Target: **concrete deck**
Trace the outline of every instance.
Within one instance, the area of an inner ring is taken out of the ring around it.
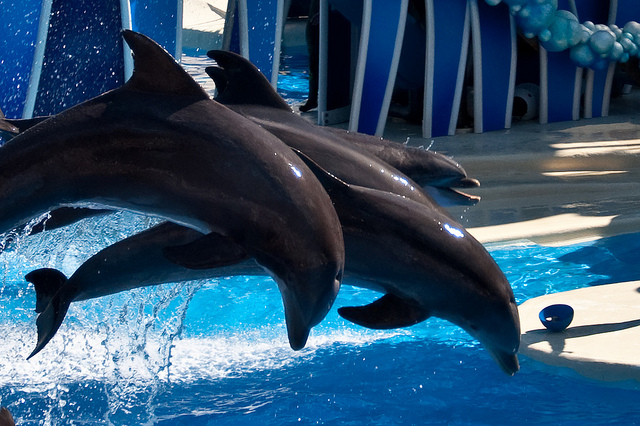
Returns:
[[[534,121],[514,123],[511,129],[478,134],[470,132],[427,140],[420,138],[420,127],[390,119],[384,136],[389,139],[403,142],[409,139],[409,144],[430,146],[432,150],[451,156],[464,166],[469,175],[480,180],[482,186],[466,191],[482,197],[481,201],[474,207],[451,209],[466,227],[483,242],[506,241],[525,238],[542,244],[562,244],[630,232],[640,231],[640,145],[640,91],[612,99],[609,117],[598,118],[541,125]]]
[[[519,308],[522,330],[520,353],[533,359],[553,366],[569,368],[588,378],[609,382],[633,380],[640,382],[640,280],[626,283],[612,284],[580,289],[547,295],[526,301]],[[574,308],[574,319],[567,329],[561,332],[549,332],[538,319],[538,313],[545,307],[557,303],[568,304]]]

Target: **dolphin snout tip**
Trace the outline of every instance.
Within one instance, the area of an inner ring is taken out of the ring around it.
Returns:
[[[490,354],[495,361],[500,367],[507,375],[512,376],[520,370],[519,361],[517,355],[517,350],[513,351],[495,350],[489,349]]]

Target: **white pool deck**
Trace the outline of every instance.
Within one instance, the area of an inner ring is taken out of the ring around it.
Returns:
[[[485,244],[526,240],[541,244],[561,245],[608,236],[640,231],[640,94],[636,91],[612,101],[609,117],[541,125],[535,122],[514,123],[511,129],[481,134],[466,133],[424,141],[419,138],[419,128],[390,120],[385,137],[399,141],[409,140],[410,144],[430,146],[433,150],[452,156],[465,167],[469,175],[480,180],[482,187],[469,191],[483,198],[475,207],[453,209],[473,235]],[[520,307],[522,338],[520,354],[549,365],[571,369],[585,377],[608,382],[640,382],[640,281],[606,285],[547,295],[524,302]],[[575,311],[574,320],[567,330],[559,333],[547,332],[537,317],[540,309],[555,303],[569,304]]]

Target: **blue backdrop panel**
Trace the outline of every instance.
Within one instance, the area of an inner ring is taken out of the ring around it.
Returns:
[[[182,47],[177,45],[177,34],[182,24],[178,18],[181,13],[178,9],[182,7],[182,3],[177,0],[130,0],[131,14],[131,28],[135,31],[139,32],[148,36],[162,46],[170,53],[175,56],[179,56],[181,52],[175,52]]]
[[[593,86],[586,88],[587,92],[591,90],[592,96],[592,101],[590,105],[585,105],[585,111],[589,111],[589,106],[592,112],[591,117],[601,117],[603,114],[603,107],[605,103],[605,97],[608,101],[610,94],[606,89],[608,69],[607,68],[600,70],[588,70],[587,73],[593,73]],[[591,21],[596,24],[607,24],[609,12],[609,0],[580,0],[576,2],[576,8],[580,22]],[[589,100],[589,96],[585,96],[585,102]]]
[[[248,41],[249,43],[249,55],[250,59],[267,78],[268,80],[273,81],[273,70],[274,60],[280,60],[275,56],[276,46],[276,23],[278,16],[277,0],[247,0],[247,14],[249,33]]]
[[[630,21],[640,22],[640,0],[617,0],[617,13],[615,19],[615,24],[621,28],[625,27],[623,26]]]
[[[123,41],[121,35],[122,24],[119,1],[73,0],[53,0],[52,8],[40,83],[33,115],[48,115],[53,114],[121,85],[124,81]]]
[[[392,64],[395,55],[400,55],[400,49],[395,50],[396,36],[400,25],[404,28],[404,21],[398,25],[402,12],[402,1],[376,0],[372,2],[371,19],[371,28],[369,35],[360,109],[358,124],[358,132],[375,135],[379,120],[386,120],[387,110],[383,110],[386,90],[390,75],[393,71]],[[395,75],[391,78],[395,80]]]
[[[41,0],[16,0],[12,2],[3,3],[0,12],[0,59],[0,107],[8,118],[21,118],[26,97],[36,45],[41,7]]]
[[[355,32],[352,28],[359,27],[362,17],[363,6],[362,1],[344,2],[329,0],[327,8],[328,10],[327,23],[320,22],[330,28],[327,32],[327,49],[326,64],[320,56],[320,69],[326,67],[326,112],[349,106],[351,102],[352,54],[352,36]],[[319,109],[319,119],[324,115]],[[323,95],[319,93],[319,101]],[[327,124],[321,121],[322,125]]]
[[[546,52],[547,58],[547,68],[541,72],[546,72],[547,76],[547,112],[546,122],[554,122],[574,120],[579,119],[579,105],[580,97],[578,93],[576,98],[576,90],[581,90],[581,84],[576,85],[576,79],[581,78],[582,74],[577,72],[579,68],[575,64],[570,58],[569,50],[558,52]],[[558,9],[572,11],[571,5],[568,0],[558,0]],[[545,122],[541,114],[541,122]],[[541,92],[541,98],[546,95]]]
[[[474,103],[475,132],[483,132],[503,129],[510,126],[513,101],[513,91],[515,80],[513,62],[515,58],[513,47],[515,34],[512,30],[512,23],[507,4],[501,3],[496,6],[490,6],[483,0],[477,0],[479,21],[472,20],[472,25],[479,25],[480,47],[480,52],[475,51],[477,44],[474,40],[474,73],[476,73],[478,53],[480,57],[481,79],[475,77],[474,84],[476,97],[478,93],[477,86],[481,84],[481,112],[480,117],[475,109],[478,104]],[[475,30],[472,37],[479,33]]]
[[[461,86],[463,82],[468,49],[470,25],[468,17],[468,5],[466,1],[437,0],[427,0],[432,1],[433,9],[433,19],[427,18],[427,38],[432,33],[433,39],[427,39],[427,49],[433,48],[433,58],[428,54],[427,59],[431,64],[427,63],[427,70],[425,92],[427,98],[425,103],[423,137],[427,138],[446,135],[455,133],[455,125],[457,119],[461,97]],[[453,126],[453,132],[450,131]]]
[[[279,17],[278,0],[239,0],[235,3],[234,18],[229,49],[246,57],[273,83],[273,77],[274,61],[279,61],[279,47],[275,44],[280,42],[277,27],[278,18],[282,22],[283,16]],[[247,10],[247,25],[248,33],[244,35],[240,22],[240,2],[245,2]],[[243,52],[243,44],[248,47],[248,52]]]
[[[573,117],[575,95],[577,68],[575,64],[571,59],[569,55],[569,50],[559,52],[547,52],[547,59],[548,97],[548,122],[554,122],[574,120],[580,117]],[[580,98],[578,97],[578,103]]]

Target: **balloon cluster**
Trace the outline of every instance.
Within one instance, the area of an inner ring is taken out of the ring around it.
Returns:
[[[606,69],[610,62],[626,62],[632,56],[640,56],[640,24],[634,21],[628,22],[622,29],[615,25],[595,24],[589,20],[581,24],[573,13],[565,10],[558,10],[558,0],[485,0],[487,4],[493,6],[503,2],[509,6],[510,12],[514,17],[516,23],[527,38],[537,37],[541,45],[548,51],[555,52],[570,49],[570,57],[579,66],[594,69]]]

